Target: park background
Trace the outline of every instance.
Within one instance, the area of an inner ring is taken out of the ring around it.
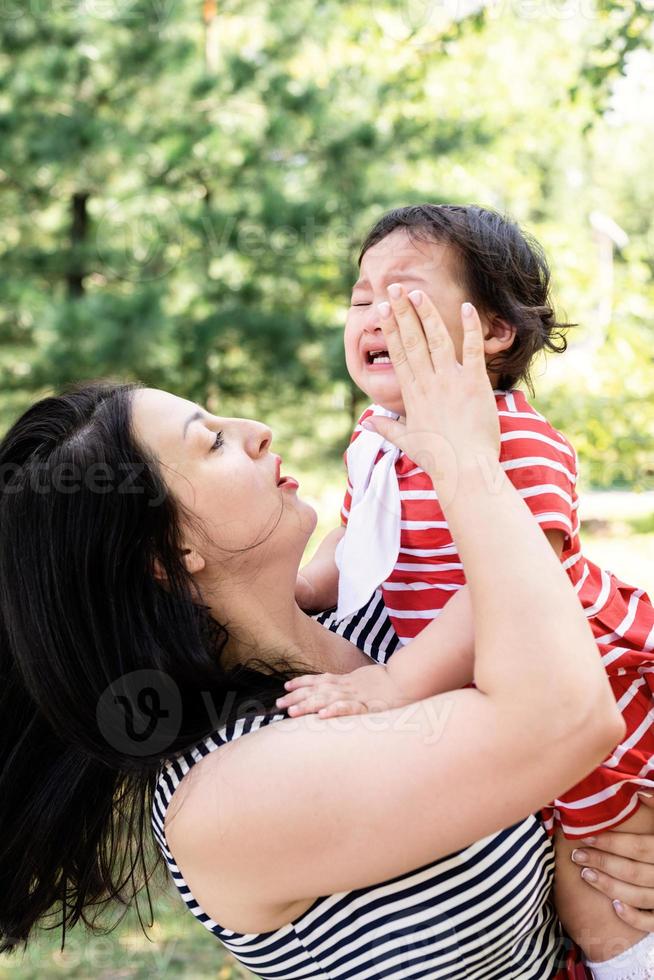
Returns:
[[[580,455],[586,551],[624,578],[654,590],[654,3],[603,0],[285,0],[4,0],[0,4],[0,429],[29,403],[70,381],[102,376],[138,380],[175,391],[225,415],[257,416],[271,423],[286,471],[299,476],[305,497],[316,502],[322,530],[336,522],[342,489],[342,455],[353,420],[366,402],[347,379],[340,341],[360,242],[369,225],[388,207],[424,201],[482,204],[508,212],[543,243],[552,263],[557,307],[574,326],[568,353],[538,364],[535,403],[573,441]],[[0,957],[0,978],[233,978],[246,976],[174,897],[162,892],[156,899],[156,921],[147,941],[132,913],[110,936],[90,938],[76,928],[60,953],[57,932],[45,936],[22,957]]]

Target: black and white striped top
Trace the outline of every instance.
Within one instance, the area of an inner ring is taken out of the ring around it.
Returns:
[[[553,876],[553,848],[540,820],[534,816],[434,863],[375,886],[319,898],[305,913],[284,927],[264,934],[243,934],[222,927],[206,914],[192,895],[168,847],[164,825],[167,808],[183,777],[197,762],[226,743],[281,719],[282,715],[242,719],[221,729],[165,765],[158,780],[153,815],[153,829],[173,880],[189,910],[246,967],[264,980],[551,980],[564,958],[564,943],[550,899]],[[377,610],[375,596],[366,610],[336,627],[327,614],[319,618],[338,633],[358,633],[357,644],[383,661],[397,645],[377,621],[386,614]]]

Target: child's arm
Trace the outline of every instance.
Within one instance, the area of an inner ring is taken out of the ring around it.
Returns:
[[[449,601],[438,619],[434,620],[410,645],[397,651],[388,665],[370,664],[344,675],[307,675],[288,682],[286,686],[289,693],[277,701],[278,707],[288,709],[290,715],[297,716],[316,712],[325,717],[383,710],[421,700],[431,695],[464,687],[473,681],[474,643],[472,608],[468,589],[465,585]]]
[[[404,701],[416,701],[437,694],[462,688],[473,682],[474,654],[474,636],[472,608],[468,587],[464,585],[447,603],[438,617],[405,647],[398,649],[386,666],[386,670],[399,691],[402,691]]]
[[[341,526],[328,533],[319,546],[315,554],[309,563],[301,569],[298,574],[295,594],[298,605],[303,609],[313,611],[321,611],[335,606],[338,598],[338,583],[339,571],[335,561],[335,552],[338,544],[345,532],[345,527]]]
[[[468,588],[464,585],[446,604],[439,617],[406,647],[399,650],[394,654],[386,668],[403,701],[412,701],[464,687],[473,682],[474,650],[474,637],[472,609]],[[559,530],[546,530],[545,534],[557,556],[561,556],[565,537]]]

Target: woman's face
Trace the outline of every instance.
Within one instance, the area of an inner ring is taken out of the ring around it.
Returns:
[[[297,497],[297,482],[281,475],[281,458],[270,451],[272,432],[268,427],[256,421],[212,415],[191,402],[155,388],[135,392],[133,407],[133,425],[137,441],[158,460],[167,486],[193,520],[186,530],[189,546],[197,549],[208,565],[225,560],[229,552],[242,552],[260,543],[274,547],[275,554],[285,548],[289,555],[301,552],[316,523],[315,511]],[[262,560],[261,550],[256,549],[257,559]]]

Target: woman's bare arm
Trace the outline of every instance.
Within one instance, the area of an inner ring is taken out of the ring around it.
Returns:
[[[471,601],[468,588],[465,584],[449,600],[439,615],[412,642],[396,651],[388,664],[368,664],[345,674],[328,675],[314,674],[297,677],[287,683],[287,694],[277,700],[277,705],[294,717],[317,712],[322,718],[354,714],[364,711],[382,711],[437,694],[455,690],[469,685],[474,679],[474,627]],[[565,537],[559,530],[547,530],[544,534],[560,560]]]

